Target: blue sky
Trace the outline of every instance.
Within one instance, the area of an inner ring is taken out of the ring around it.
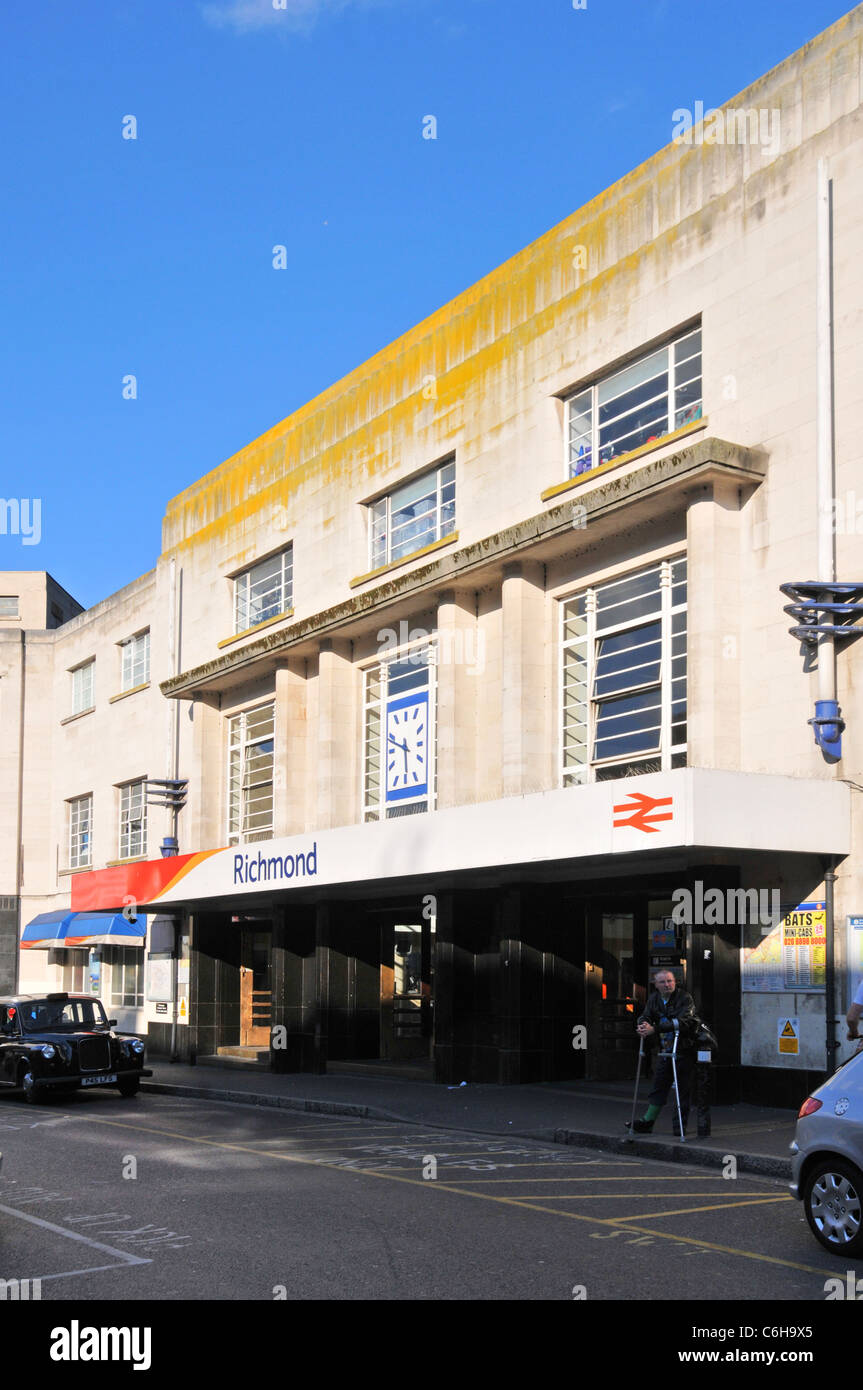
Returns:
[[[289,0],[281,11],[269,0],[92,0],[77,6],[54,0],[7,0],[0,10],[0,116],[5,154],[0,232],[0,498],[41,498],[41,540],[0,534],[0,569],[45,569],[88,607],[156,564],[166,501],[669,142],[674,108],[719,105],[848,11],[848,4],[816,0],[728,0],[704,7],[654,0],[535,0]],[[287,246],[287,270],[272,269],[273,245]],[[421,138],[426,115],[437,117],[437,140]],[[137,140],[121,138],[127,115],[137,118]],[[123,399],[123,378],[137,378],[137,399]]]

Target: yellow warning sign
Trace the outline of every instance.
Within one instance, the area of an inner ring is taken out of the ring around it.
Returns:
[[[187,999],[184,997],[180,997],[178,1009],[178,1020],[181,1022],[188,1022],[188,1010]]]
[[[782,1054],[799,1055],[799,1018],[786,1018],[778,1019],[778,1052]]]

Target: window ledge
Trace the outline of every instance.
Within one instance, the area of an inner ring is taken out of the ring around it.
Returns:
[[[66,717],[60,721],[61,727],[82,718],[94,712],[95,710],[95,704],[86,709],[75,713]]]
[[[119,859],[111,861],[106,861],[106,867],[114,867],[147,861],[147,853],[142,855]]]
[[[64,868],[58,870],[58,876],[60,877],[92,872],[93,868],[92,863],[74,868]]]
[[[109,704],[113,704],[150,687],[150,682],[146,681],[127,690],[121,692],[109,698]]]
[[[542,502],[551,500],[573,489],[578,487],[611,470],[662,448],[706,427],[708,423],[708,417],[704,416],[654,440],[649,441],[638,448],[616,457],[576,477],[570,478],[543,491],[540,495]]]
[[[459,531],[454,531],[397,560],[376,568],[349,581],[349,587],[352,589],[397,569],[419,558],[436,551],[447,545],[457,542],[459,537]]]
[[[219,650],[240,641],[249,636],[292,617],[295,609],[291,608],[272,617],[254,625],[228,638],[220,640],[217,644]]]

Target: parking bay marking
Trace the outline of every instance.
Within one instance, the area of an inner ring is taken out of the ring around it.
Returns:
[[[662,1198],[671,1200],[682,1198],[715,1196],[715,1193],[663,1193],[659,1192],[639,1193],[602,1192],[598,1193],[538,1194],[525,1194],[520,1200],[527,1200],[564,1201],[615,1200]],[[745,1202],[737,1201],[739,1197],[757,1198],[757,1202],[770,1202],[794,1200],[785,1196],[764,1197],[760,1194],[752,1193],[729,1193],[729,1198],[736,1199],[708,1206],[685,1209],[692,1212],[727,1209],[735,1206],[754,1205],[756,1201]],[[682,1210],[656,1213],[640,1213],[632,1219],[649,1219],[686,1213]],[[626,1220],[631,1218],[619,1217],[616,1220]]]
[[[0,1205],[0,1213],[19,1219],[68,1239],[79,1242],[91,1248],[117,1257],[114,1263],[82,1270],[65,1271],[40,1277],[42,1281],[92,1273],[127,1266],[134,1266],[151,1264],[153,1260],[132,1255],[86,1236],[78,1232],[72,1232],[66,1228],[5,1205]]]
[[[654,1219],[706,1211],[732,1209],[736,1207],[749,1206],[773,1202],[787,1202],[795,1200],[788,1194],[781,1194],[771,1197],[758,1196],[753,1200],[725,1202],[701,1207],[651,1213],[637,1213],[631,1218],[618,1216],[617,1221]],[[684,1197],[690,1195],[715,1195],[713,1194],[682,1194],[675,1194]],[[732,1194],[736,1196],[746,1196],[751,1198],[755,1194]],[[646,1197],[652,1194],[641,1194]],[[627,1194],[615,1194],[621,1196]],[[606,1196],[610,1194],[600,1194]]]
[[[632,1221],[624,1223],[625,1218],[601,1218],[539,1205],[516,1197],[499,1196],[482,1192],[470,1192],[441,1182],[399,1176],[391,1172],[383,1173],[370,1169],[350,1169],[352,1176],[368,1176],[418,1187],[428,1192],[446,1192],[585,1223],[652,1236],[679,1244],[683,1244],[824,1276],[832,1271],[768,1255],[635,1225]],[[277,1153],[250,1148],[246,1145],[214,1140],[193,1140],[181,1133],[105,1119],[87,1115],[87,1122],[144,1133],[150,1133],[227,1150],[249,1153],[259,1157],[263,1155],[283,1161],[318,1167],[326,1166],[296,1155]],[[343,1171],[333,1165],[330,1171]]]

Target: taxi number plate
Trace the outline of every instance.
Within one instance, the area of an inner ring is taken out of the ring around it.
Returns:
[[[116,1083],[117,1079],[116,1073],[111,1075],[87,1077],[82,1078],[82,1086]]]

